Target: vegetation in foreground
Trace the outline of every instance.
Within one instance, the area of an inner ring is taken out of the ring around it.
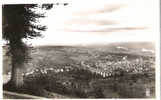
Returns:
[[[35,67],[31,70],[23,73],[24,80],[25,84],[22,90],[18,90],[18,92],[23,92],[29,94],[47,97],[52,98],[144,98],[148,97],[153,98],[155,97],[155,74],[154,61],[155,61],[154,57],[150,56],[133,55],[128,53],[112,53],[102,52],[90,53],[94,54],[89,56],[90,52],[84,55],[82,53],[84,59],[79,62],[76,57],[74,62],[70,63],[53,64],[53,59],[49,59],[46,57],[38,61]],[[3,88],[12,91],[16,91],[11,89],[11,85],[8,84]],[[53,94],[54,92],[62,95],[59,97]],[[68,57],[73,57],[72,52],[70,56],[68,51]],[[75,53],[76,56],[79,53]],[[52,51],[49,50],[48,53]],[[61,51],[59,47],[59,51]],[[60,55],[63,57],[65,56]]]

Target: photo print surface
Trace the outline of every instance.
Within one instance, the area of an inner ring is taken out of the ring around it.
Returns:
[[[80,0],[74,1],[49,4],[2,4],[2,19],[3,57],[3,98],[8,99],[15,99],[22,98],[20,99],[49,98],[59,98],[63,99],[70,98],[85,98],[87,99],[92,98],[99,99],[104,98],[109,99],[114,98],[118,99],[125,98],[133,99],[131,98],[156,98],[155,73],[155,60],[156,62],[155,51],[156,37],[154,21],[155,17],[154,11],[155,9],[154,0],[102,0],[101,2],[98,0],[93,1],[87,0],[84,2]]]

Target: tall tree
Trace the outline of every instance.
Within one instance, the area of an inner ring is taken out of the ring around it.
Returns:
[[[11,57],[12,69],[11,73],[11,78],[10,82],[14,88],[20,88],[24,83],[22,73],[22,69],[24,65],[24,62],[27,61],[28,57],[28,49],[27,45],[23,42],[23,39],[28,38],[32,38],[41,36],[41,31],[45,31],[46,27],[47,26],[39,25],[37,23],[39,18],[41,18],[45,17],[44,14],[45,13],[40,13],[36,12],[37,7],[38,8],[41,8],[47,10],[51,9],[54,6],[51,4],[44,4],[40,6],[41,5],[33,4],[20,4],[18,5],[3,5],[2,8],[2,21],[3,19],[2,26],[2,37],[7,41],[8,41],[9,48],[8,53],[9,53]]]

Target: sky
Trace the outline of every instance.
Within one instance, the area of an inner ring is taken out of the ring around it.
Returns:
[[[92,0],[85,0],[87,1],[79,0],[70,0],[67,6],[59,5],[55,5],[54,8],[46,13],[47,17],[42,19],[41,20],[41,24],[47,25],[48,29],[44,32],[42,32],[43,36],[43,38],[38,38],[30,40],[29,41],[28,43],[32,43],[32,45],[80,45],[101,44],[105,44],[113,42],[154,42],[156,38],[155,24],[156,20],[155,15],[156,17],[156,8],[157,10],[154,0]]]

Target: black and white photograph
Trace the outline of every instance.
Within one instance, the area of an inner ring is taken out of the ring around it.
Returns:
[[[157,46],[158,30],[156,30],[156,18],[157,14],[156,9],[158,9],[154,0],[85,0],[87,1],[79,0],[70,0],[72,1],[47,3],[19,4],[1,4],[2,14],[2,75],[3,79],[2,84],[3,99],[82,99],[80,98],[88,99],[139,99],[137,98],[146,99],[156,99],[156,88],[157,90],[156,82],[158,82],[156,76],[158,76],[157,70],[160,65],[157,65]]]

